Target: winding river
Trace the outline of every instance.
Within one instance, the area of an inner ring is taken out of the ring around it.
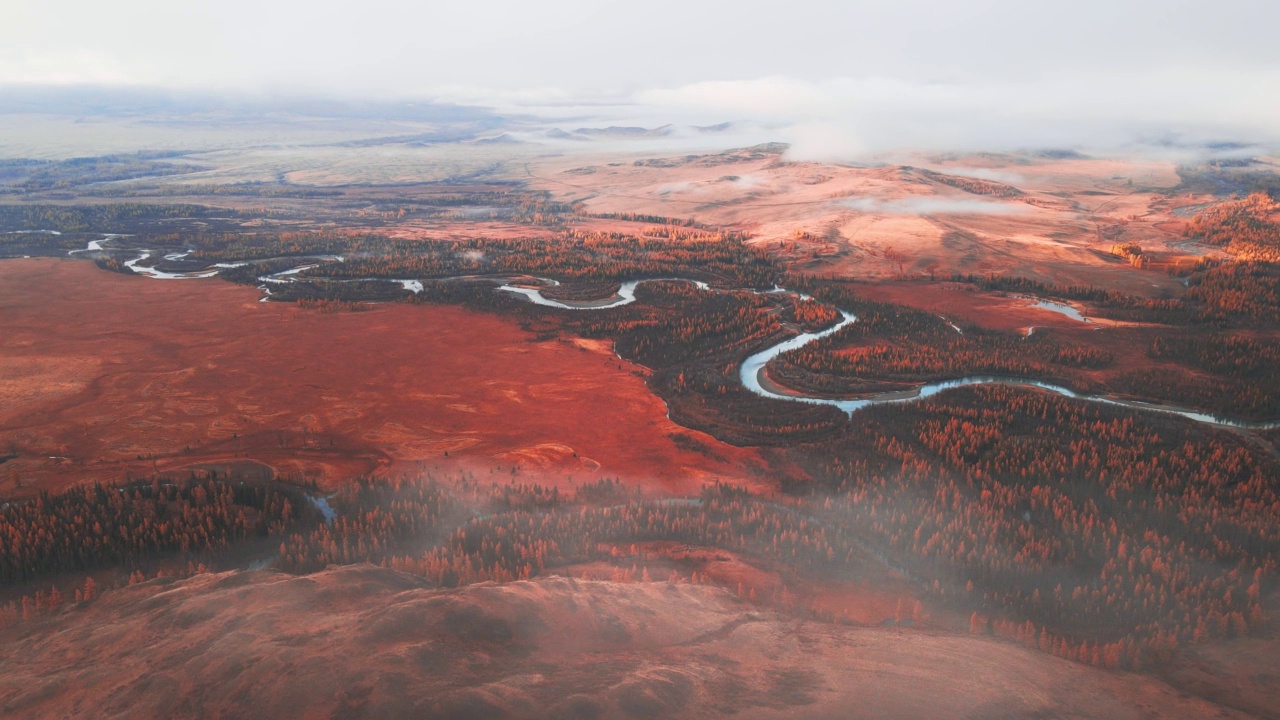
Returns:
[[[622,284],[616,294],[616,299],[609,299],[568,304],[544,296],[541,289],[507,284],[499,285],[498,290],[522,295],[537,305],[562,309],[581,310],[602,310],[626,305],[635,302],[635,289],[641,282],[672,281],[690,282],[702,290],[710,290],[709,285],[704,282],[682,278],[651,278],[651,279],[627,281]],[[560,284],[555,280],[541,280],[544,284],[553,287]]]
[[[832,334],[857,321],[857,316],[847,311],[839,310],[843,318],[835,325],[822,331],[803,333],[747,357],[740,367],[739,378],[744,387],[760,396],[778,400],[833,406],[850,415],[860,410],[879,405],[918,401],[949,390],[978,385],[993,384],[1041,389],[1064,397],[1137,410],[1170,414],[1203,423],[1248,430],[1263,430],[1280,428],[1280,421],[1250,421],[1227,418],[1179,407],[1076,392],[1068,388],[1029,378],[990,376],[971,376],[928,383],[909,390],[885,392],[854,399],[844,399],[776,392],[765,375],[766,364],[780,355]],[[545,298],[538,289],[505,285],[498,289],[521,293],[538,305],[573,310],[594,310],[620,306],[635,301],[635,288],[643,280],[627,282],[619,291],[617,299],[599,304],[568,304]],[[764,293],[791,293],[807,299],[809,296],[777,287]],[[710,289],[706,283],[690,280],[706,291]],[[1073,313],[1079,314],[1073,307],[1062,305]],[[1048,308],[1063,313],[1058,307]],[[663,280],[681,280],[676,277]]]
[[[860,410],[879,405],[918,401],[949,390],[978,385],[993,384],[1041,389],[1068,398],[1144,411],[1175,415],[1197,422],[1246,430],[1280,429],[1280,421],[1252,421],[1229,418],[1176,406],[1082,393],[1057,385],[1029,378],[990,376],[972,376],[927,383],[909,390],[893,391],[846,399],[783,392],[767,379],[766,368],[769,362],[782,354],[828,336],[857,321],[857,317],[848,311],[838,310],[843,318],[836,325],[818,332],[805,332],[747,357],[740,367],[739,378],[744,387],[757,395],[771,399],[835,407],[850,415]],[[558,286],[558,281],[539,278],[542,288],[504,282],[497,290],[521,295],[534,304],[557,309],[584,311],[615,308],[636,302],[636,289],[640,283],[666,281],[689,282],[704,291],[716,291],[704,282],[686,278],[671,277],[633,280],[622,283],[614,298],[579,302],[564,302],[543,296],[543,288]],[[325,262],[344,262],[342,256],[317,256],[300,258],[308,262],[290,269],[258,277],[264,302],[270,299],[270,284],[287,284],[301,279],[300,274]],[[125,263],[133,272],[157,279],[191,279],[212,277],[224,268],[238,267],[248,263],[219,263],[197,273],[167,273],[137,264],[153,255],[153,251],[143,250],[139,257]],[[1060,313],[1080,322],[1090,322],[1072,306],[1028,297],[1040,308]],[[422,282],[416,279],[360,278],[338,282],[381,281],[397,283],[410,292],[423,292]],[[106,235],[100,240],[91,241],[84,250],[73,250],[70,254],[104,250],[102,244],[119,235]],[[776,286],[772,290],[752,291],[759,294],[791,294],[804,299],[812,297]],[[165,260],[181,260],[188,252],[166,254]],[[961,329],[947,321],[960,334]]]
[[[140,249],[138,256],[124,263],[133,273],[154,279],[172,280],[209,278],[218,275],[222,270],[241,267],[252,264],[248,261],[214,263],[201,270],[184,272],[165,272],[151,266],[144,266],[139,264],[157,254],[154,250]],[[258,277],[259,287],[264,293],[261,302],[269,301],[271,294],[269,284],[287,284],[301,280],[300,274],[325,262],[344,262],[344,257],[336,255],[309,255],[296,258],[306,263],[285,270]],[[371,278],[346,279],[324,278],[328,282],[364,282],[369,281],[394,283],[415,294],[423,291],[423,285],[419,279]],[[83,253],[112,251],[103,245],[114,238],[127,236],[119,234],[104,234],[101,239],[89,241],[86,248],[68,251],[68,255],[74,256]],[[180,252],[174,252],[163,255],[165,261],[181,261],[192,253],[191,249]],[[259,262],[286,259],[281,257],[271,257],[254,261]]]

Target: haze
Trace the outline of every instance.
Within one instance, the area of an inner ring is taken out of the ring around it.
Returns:
[[[20,2],[0,30],[0,83],[11,85],[125,85],[244,94],[440,100],[494,108],[502,112],[642,123],[734,121],[765,129],[764,135],[794,143],[798,157],[851,158],[888,149],[1003,149],[1026,146],[1122,147],[1132,143],[1178,144],[1187,141],[1275,142],[1272,119],[1280,113],[1280,55],[1271,35],[1280,22],[1280,6],[1259,0],[1212,3],[1084,2],[1062,5],[995,1],[948,4],[921,2],[788,3],[735,2],[608,4],[562,0],[541,3],[417,4],[377,0],[354,7],[336,1],[267,3],[238,0],[210,5],[130,0],[120,3]]]
[[[426,720],[711,720],[1048,718],[1280,720],[1280,58],[1280,1],[1022,0],[536,2],[0,0],[0,505],[0,719],[411,718]]]

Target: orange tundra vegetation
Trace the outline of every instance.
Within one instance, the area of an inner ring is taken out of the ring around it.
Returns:
[[[1280,260],[1280,205],[1267,194],[1259,192],[1238,200],[1223,202],[1206,209],[1193,217],[1184,230],[1186,236],[1199,238],[1211,244],[1222,246],[1229,252],[1243,259],[1276,262]]]
[[[676,426],[632,366],[596,343],[539,342],[507,320],[448,306],[381,305],[368,312],[329,314],[305,311],[291,305],[258,302],[258,290],[216,281],[163,282],[100,271],[88,262],[48,260],[0,262],[0,452],[14,456],[0,467],[0,488],[10,498],[90,480],[121,480],[186,468],[250,467],[332,487],[360,474],[412,471],[438,464],[496,466],[559,481],[584,482],[608,473],[668,491],[686,491],[718,477],[763,486],[760,455]]]
[[[1073,659],[1125,668],[1168,661],[1178,646],[1267,631],[1266,596],[1275,585],[1277,549],[1280,545],[1280,492],[1273,481],[1280,469],[1274,456],[1258,451],[1249,439],[1171,419],[1139,418],[1133,413],[1018,389],[993,386],[969,388],[912,405],[866,410],[859,428],[831,441],[827,452],[817,452],[811,472],[836,484],[840,516],[903,565],[935,599],[978,611],[979,627]]]

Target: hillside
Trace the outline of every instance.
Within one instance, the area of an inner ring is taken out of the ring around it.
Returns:
[[[1243,259],[1273,262],[1280,260],[1280,205],[1264,193],[1254,193],[1242,199],[1224,202],[1208,208],[1193,217],[1186,230],[1188,236],[1200,238],[1209,243],[1225,247],[1227,251]]]
[[[181,581],[150,581],[109,594],[90,606],[69,611],[42,624],[4,631],[5,657],[0,662],[0,713],[7,717],[405,717],[456,718],[629,717],[846,718],[850,717],[1159,718],[1245,717],[1184,695],[1146,677],[1100,671],[994,640],[898,628],[855,628],[800,621],[754,610],[720,589],[667,582],[623,584],[557,578],[450,590],[433,589],[419,579],[371,566],[348,566],[301,578],[265,571],[202,575]]]

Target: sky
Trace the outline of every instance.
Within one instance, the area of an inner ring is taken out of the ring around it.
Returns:
[[[176,2],[164,0],[6,0],[0,29],[0,85],[125,85],[266,95],[285,93],[353,98],[423,98],[483,105],[505,111],[600,117],[600,121],[714,123],[728,120],[785,130],[790,141],[853,153],[903,146],[965,149],[1012,143],[1049,145],[1112,144],[1171,136],[1273,142],[1280,136],[1280,42],[1280,3],[1273,0],[1086,0],[1047,2],[1034,0],[761,2],[749,0],[616,2],[571,0],[459,2],[348,0]]]

